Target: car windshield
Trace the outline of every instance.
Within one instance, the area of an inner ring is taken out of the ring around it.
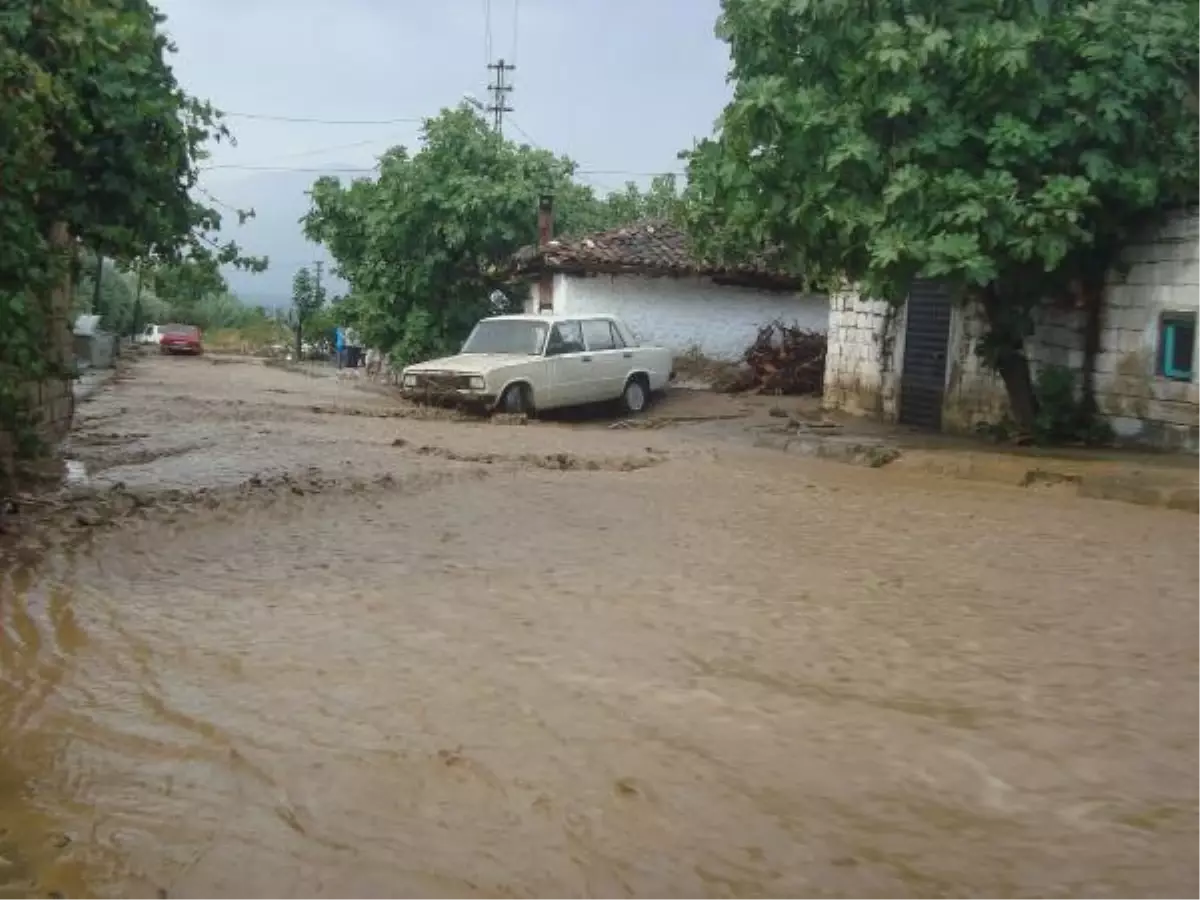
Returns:
[[[526,320],[486,320],[478,323],[462,347],[463,354],[535,355],[541,353],[547,331],[547,325],[542,322]]]
[[[168,324],[161,326],[162,333],[192,335],[196,333],[198,329],[194,325],[176,324]]]

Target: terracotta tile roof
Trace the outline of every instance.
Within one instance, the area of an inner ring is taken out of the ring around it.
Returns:
[[[663,220],[645,220],[617,228],[584,236],[551,241],[542,247],[527,246],[514,256],[514,268],[517,274],[529,274],[539,271],[628,273],[656,276],[704,276],[767,282],[786,288],[799,286],[800,279],[761,265],[719,266],[698,259],[690,252],[688,238],[681,229]]]

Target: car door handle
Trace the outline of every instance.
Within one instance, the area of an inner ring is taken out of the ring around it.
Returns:
[[[591,362],[593,357],[589,356],[584,356],[582,357],[581,358],[581,362]]]
[[[625,351],[623,354],[623,357],[629,359],[627,358],[632,358],[633,354],[629,351]]]

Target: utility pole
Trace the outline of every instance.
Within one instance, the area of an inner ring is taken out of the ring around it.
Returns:
[[[319,260],[314,261],[315,279],[314,286],[315,296],[320,297],[322,272],[323,268],[323,261]]]
[[[486,107],[487,111],[493,114],[493,125],[496,132],[502,134],[503,120],[504,113],[513,111],[512,107],[508,105],[508,96],[513,90],[513,86],[507,82],[506,74],[515,70],[515,65],[506,63],[502,57],[498,62],[488,64],[487,68],[495,73],[495,80],[487,86],[492,95],[492,104]]]
[[[137,265],[137,274],[134,305],[131,326],[131,338],[136,339],[140,330],[142,312],[141,301],[143,286],[143,279],[144,261],[138,260]]]

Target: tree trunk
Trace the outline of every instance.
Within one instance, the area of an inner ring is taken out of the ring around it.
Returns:
[[[77,243],[72,245],[70,249],[69,272],[70,290],[73,291],[79,284],[82,271],[81,247]]]
[[[141,308],[141,301],[143,285],[143,270],[140,262],[138,265],[135,295],[132,317],[130,328],[130,337],[136,341],[140,328],[142,311]]]
[[[102,300],[102,278],[104,270],[104,258],[102,254],[97,252],[96,260],[95,279],[93,289],[92,306],[91,311],[93,315],[104,315],[101,308]]]
[[[1028,361],[1022,349],[1002,353],[998,361],[998,369],[1005,386],[1013,419],[1021,434],[1025,436],[1032,434],[1037,413],[1036,398]]]
[[[1037,402],[1028,360],[1024,352],[1024,336],[1011,310],[1006,308],[994,285],[989,285],[982,295],[984,310],[996,349],[995,366],[1004,383],[1013,420],[1022,435],[1032,435],[1037,414]]]
[[[303,344],[302,337],[302,325],[298,321],[295,327],[295,349],[296,361],[298,362],[302,360],[302,348]]]

